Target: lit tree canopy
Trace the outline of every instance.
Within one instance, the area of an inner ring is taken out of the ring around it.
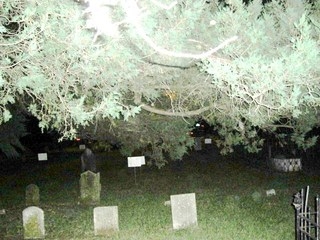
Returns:
[[[106,134],[111,132],[123,142],[130,140],[133,149],[150,144],[170,153],[172,158],[179,158],[192,143],[186,133],[195,119],[202,117],[217,128],[221,138],[216,142],[226,150],[232,150],[233,145],[242,144],[248,146],[248,150],[254,151],[263,143],[258,135],[258,130],[274,132],[280,127],[292,129],[292,138],[303,148],[313,144],[316,139],[306,139],[304,135],[319,123],[318,113],[320,101],[319,61],[320,25],[320,4],[318,0],[308,4],[300,0],[272,1],[264,4],[255,0],[245,5],[239,0],[218,1],[168,0],[87,0],[83,2],[68,0],[1,0],[0,5],[0,95],[1,123],[10,119],[9,105],[18,102],[41,121],[40,128],[56,128],[67,138],[73,137],[80,128],[94,129],[95,134]]]

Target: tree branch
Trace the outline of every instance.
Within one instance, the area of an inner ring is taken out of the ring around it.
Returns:
[[[129,0],[131,1],[126,1],[122,3],[122,6],[127,16],[127,22],[133,25],[136,29],[140,37],[152,48],[157,52],[161,54],[166,55],[171,57],[184,58],[201,59],[209,57],[232,42],[236,41],[238,38],[238,36],[234,36],[228,39],[227,39],[221,43],[216,47],[204,52],[197,54],[171,51],[162,47],[157,45],[151,38],[147,36],[141,25],[140,21],[141,17],[141,11],[137,4],[135,0]]]
[[[204,107],[196,110],[183,112],[172,112],[156,108],[150,106],[145,104],[141,104],[140,107],[145,110],[147,111],[161,115],[167,116],[178,117],[189,117],[199,115],[206,111],[207,111],[212,107],[210,106]]]

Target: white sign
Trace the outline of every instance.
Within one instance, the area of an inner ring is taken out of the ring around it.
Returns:
[[[47,153],[38,153],[38,160],[40,161],[44,161],[48,160],[47,157]]]
[[[79,144],[79,149],[82,150],[83,150],[87,147],[83,144],[81,144],[80,146]]]
[[[145,165],[145,156],[136,156],[134,157],[128,157],[128,167],[142,167],[140,166]]]
[[[205,140],[205,144],[212,144],[212,139],[210,138],[206,138]]]

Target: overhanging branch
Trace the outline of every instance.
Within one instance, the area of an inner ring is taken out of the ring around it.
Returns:
[[[145,110],[147,111],[161,115],[175,117],[190,117],[202,114],[203,112],[207,111],[212,107],[210,106],[204,107],[196,110],[183,112],[173,112],[160,109],[156,108],[150,106],[145,104],[141,104],[140,107]]]
[[[210,57],[212,55],[232,42],[236,41],[238,38],[238,36],[234,36],[226,40],[221,43],[216,47],[204,52],[197,54],[171,51],[162,47],[157,45],[151,38],[147,36],[140,22],[141,16],[141,10],[137,4],[137,1],[132,0],[122,2],[122,6],[126,13],[127,17],[126,21],[134,26],[139,36],[153,49],[157,52],[161,54],[166,55],[171,57],[182,58],[201,59]],[[174,4],[170,5],[170,8],[176,5]]]
[[[194,116],[199,115],[211,109],[212,107],[212,105],[201,108],[196,110],[181,112],[174,112],[166,110],[155,108],[141,102],[141,94],[137,93],[135,93],[134,98],[134,103],[140,106],[143,110],[151,112],[157,114],[166,116],[177,117],[190,117]]]

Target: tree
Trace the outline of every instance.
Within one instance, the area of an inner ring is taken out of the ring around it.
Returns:
[[[11,107],[11,112],[13,113],[13,117],[8,121],[0,126],[0,152],[1,152],[9,159],[14,159],[19,157],[22,151],[26,150],[25,149],[23,145],[20,141],[20,139],[28,134],[25,123],[26,119],[23,113],[20,112],[16,110]]]
[[[24,102],[30,112],[40,120],[40,127],[58,129],[66,139],[72,137],[82,128],[93,129],[94,133],[102,132],[96,127],[113,132],[124,141],[132,138],[130,150],[149,145],[162,156],[164,149],[174,159],[181,157],[191,143],[186,134],[196,118],[202,117],[216,127],[221,137],[217,142],[225,151],[232,151],[232,145],[244,144],[251,151],[256,151],[263,143],[258,131],[276,132],[279,127],[292,128],[292,138],[303,148],[315,143],[316,139],[305,139],[306,133],[318,125],[319,89],[319,47],[320,5],[318,0],[311,3],[299,0],[273,1],[264,4],[256,0],[246,4],[239,0],[217,1],[168,1],[162,2],[155,0],[88,0],[84,2],[45,0],[14,1],[4,0],[1,3],[0,48],[2,58],[0,62],[0,94],[1,122],[7,121],[11,117],[6,106],[18,100]],[[175,152],[178,145],[180,150]]]

